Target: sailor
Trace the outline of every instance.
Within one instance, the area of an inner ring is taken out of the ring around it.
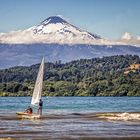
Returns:
[[[37,114],[38,113],[40,115],[42,115],[42,112],[43,102],[40,98],[39,102],[39,106]]]
[[[27,113],[32,114],[33,113],[33,109],[29,106],[28,107],[25,111]]]

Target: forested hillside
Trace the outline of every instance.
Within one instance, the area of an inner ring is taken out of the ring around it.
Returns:
[[[140,64],[140,58],[137,56],[127,55],[123,56],[122,54],[118,56],[113,56],[100,58],[86,59],[82,59],[63,64],[59,61],[55,63],[46,62],[45,66],[45,70],[44,79],[45,80],[43,88],[43,95],[46,96],[140,96],[140,71],[139,67],[132,70],[128,68],[132,64]],[[24,67],[20,66],[7,69],[0,70],[0,96],[27,96],[32,95],[32,92],[37,74],[39,66],[39,64],[28,67]],[[127,74],[126,72],[127,69]]]

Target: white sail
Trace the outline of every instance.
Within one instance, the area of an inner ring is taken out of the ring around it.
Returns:
[[[41,64],[39,68],[39,70],[36,81],[34,89],[32,98],[31,103],[31,105],[36,106],[38,106],[39,101],[41,98],[42,89],[43,83],[44,68],[44,56],[41,63]]]

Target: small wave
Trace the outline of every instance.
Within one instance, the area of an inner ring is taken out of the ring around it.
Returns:
[[[126,113],[106,113],[98,114],[96,115],[100,118],[102,118],[110,120],[117,120],[132,121],[140,121],[140,113],[128,113],[124,112]]]

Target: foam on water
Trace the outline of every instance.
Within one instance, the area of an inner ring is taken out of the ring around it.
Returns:
[[[122,121],[120,120],[129,121],[140,121],[140,113],[129,113],[123,112],[125,113],[106,113],[98,114],[97,117],[98,115],[100,119],[101,118],[111,120],[117,120]]]

